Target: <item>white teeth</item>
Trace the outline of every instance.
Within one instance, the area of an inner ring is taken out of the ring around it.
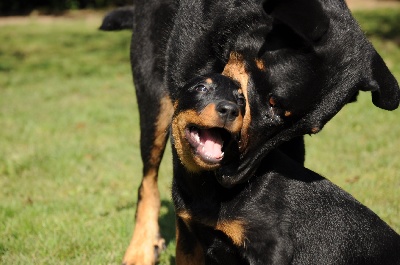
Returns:
[[[191,135],[192,139],[199,143],[200,142],[200,138],[198,133],[196,132],[191,132]]]
[[[215,158],[212,154],[208,153],[204,153],[203,155],[209,159]],[[222,159],[224,156],[224,152],[222,153],[221,154],[219,158]]]

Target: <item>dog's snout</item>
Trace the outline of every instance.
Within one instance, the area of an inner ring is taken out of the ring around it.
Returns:
[[[223,101],[219,103],[218,103],[216,107],[216,109],[221,118],[228,121],[232,121],[236,119],[239,116],[240,112],[239,106],[232,102],[227,101]]]

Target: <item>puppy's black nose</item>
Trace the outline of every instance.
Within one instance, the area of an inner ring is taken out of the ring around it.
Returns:
[[[227,121],[232,121],[236,119],[239,115],[240,110],[238,106],[234,103],[227,101],[222,101],[217,104],[216,109],[221,118]]]

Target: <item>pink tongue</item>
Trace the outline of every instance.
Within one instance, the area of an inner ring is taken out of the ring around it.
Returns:
[[[202,130],[199,132],[200,136],[200,140],[203,145],[203,146],[201,145],[198,147],[200,152],[208,156],[210,156],[214,158],[221,158],[222,156],[222,145],[223,143],[221,138],[219,134],[214,132],[210,130]],[[204,146],[204,151],[203,149],[202,151],[203,147]]]

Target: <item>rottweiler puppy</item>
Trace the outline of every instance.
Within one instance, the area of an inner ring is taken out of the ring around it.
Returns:
[[[261,265],[268,264],[363,264],[367,265],[400,264],[400,236],[370,210],[344,191],[326,179],[276,149],[267,153],[245,181],[230,181],[227,188],[217,169],[240,162],[240,154],[246,150],[246,142],[254,139],[252,135],[246,136],[249,125],[253,131],[269,134],[269,130],[279,131],[278,123],[286,114],[273,109],[265,110],[265,114],[254,117],[248,125],[248,112],[253,113],[259,111],[260,107],[253,103],[248,106],[244,98],[243,89],[240,84],[222,75],[213,74],[197,78],[180,90],[174,105],[174,112],[172,120],[172,132],[174,172],[172,191],[176,214],[177,245],[176,250],[176,265],[193,264]],[[265,126],[265,122],[257,119],[266,119],[271,126]]]
[[[242,149],[237,162],[217,168],[220,185],[228,188],[247,181],[259,167],[267,154],[278,147],[301,164],[304,159],[304,147],[302,135],[317,132],[347,103],[353,100],[359,91],[371,91],[374,105],[389,110],[397,108],[399,100],[398,84],[376,51],[365,37],[343,0],[226,0],[222,1],[162,0],[136,0],[134,8],[117,10],[106,17],[102,29],[107,30],[132,27],[131,62],[140,116],[141,138],[140,142],[143,167],[143,177],[139,192],[134,233],[124,258],[124,264],[154,264],[164,242],[159,233],[158,218],[160,203],[157,183],[158,171],[168,137],[175,103],[178,99],[180,90],[195,77],[212,73],[221,73],[239,83],[246,101],[245,129],[242,133]],[[252,128],[265,128],[258,132]]]

